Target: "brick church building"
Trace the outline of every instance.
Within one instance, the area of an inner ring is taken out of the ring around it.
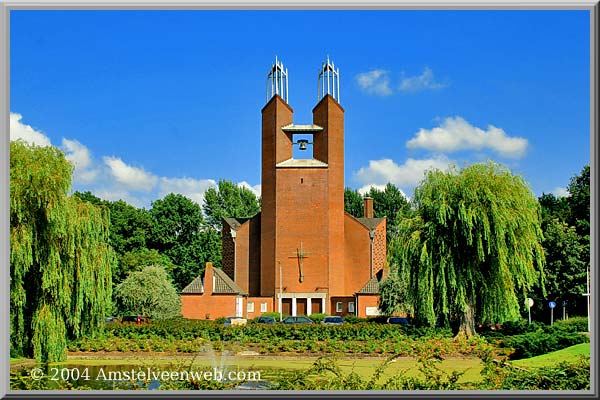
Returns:
[[[344,110],[340,104],[339,71],[327,58],[319,73],[318,101],[313,110],[312,124],[294,124],[293,110],[287,102],[288,73],[277,59],[267,77],[267,102],[262,111],[262,153],[261,212],[250,218],[225,218],[222,231],[222,269],[215,268],[208,262],[204,273],[182,290],[182,313],[185,318],[213,319],[225,316],[256,317],[266,312],[275,311],[294,316],[321,313],[332,315],[354,315],[364,317],[377,314],[379,284],[386,268],[386,218],[373,218],[373,199],[364,198],[364,216],[357,219],[344,211]],[[297,154],[312,152],[311,158],[294,157],[294,146],[298,146]]]

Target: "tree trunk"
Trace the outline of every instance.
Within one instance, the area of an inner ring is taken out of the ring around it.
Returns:
[[[467,300],[467,304],[463,313],[459,316],[460,320],[460,324],[458,332],[456,337],[464,337],[468,338],[472,337],[476,335],[475,326],[475,315],[476,307],[475,302],[474,295],[471,295]]]

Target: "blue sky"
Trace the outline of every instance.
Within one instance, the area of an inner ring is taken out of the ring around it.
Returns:
[[[528,181],[534,194],[563,192],[573,174],[578,174],[590,158],[589,93],[589,11],[406,11],[11,11],[10,64],[11,137],[60,146],[75,164],[74,190],[89,190],[110,201],[121,198],[139,207],[174,191],[201,202],[204,191],[222,177],[260,191],[261,108],[265,105],[265,77],[276,55],[289,71],[289,102],[294,111],[294,123],[310,123],[317,98],[317,72],[328,54],[340,70],[341,103],[345,110],[345,186],[363,190],[392,181],[410,196],[428,167],[446,168],[451,163],[461,166],[490,159],[505,165]]]

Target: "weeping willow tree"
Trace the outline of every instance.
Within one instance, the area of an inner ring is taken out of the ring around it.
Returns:
[[[497,164],[490,162],[486,164],[475,164],[458,172],[454,168],[449,172],[429,171],[421,185],[416,188],[413,203],[415,215],[400,222],[400,233],[391,246],[391,252],[402,276],[408,276],[408,297],[414,308],[415,319],[422,324],[433,325],[437,318],[446,319],[450,314],[458,317],[460,324],[459,335],[475,335],[475,320],[496,323],[518,319],[523,306],[518,299],[519,290],[524,298],[535,283],[543,287],[544,276],[543,269],[544,260],[539,204],[523,179]]]
[[[111,300],[111,270],[114,263],[114,257],[109,242],[109,219],[108,210],[77,199],[68,195],[73,169],[60,150],[54,147],[31,146],[21,141],[12,141],[10,145],[10,329],[11,353],[34,357],[38,362],[52,362],[66,359],[66,339],[93,333],[101,327]]]

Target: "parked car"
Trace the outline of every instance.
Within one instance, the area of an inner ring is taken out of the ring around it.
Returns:
[[[390,324],[396,324],[404,326],[411,326],[407,318],[403,317],[390,317],[387,319],[387,323]]]
[[[314,322],[310,319],[306,317],[300,317],[302,316],[293,317],[292,316],[285,318],[283,321],[284,324],[313,324]]]
[[[245,325],[247,324],[247,319],[240,317],[227,317],[224,322],[223,325],[226,326]]]
[[[118,318],[110,316],[111,317],[106,317],[105,320],[106,323],[109,324],[120,322],[118,320]]]
[[[272,324],[276,323],[276,319],[274,317],[270,316],[260,316],[256,321],[257,323],[266,324]]]
[[[137,324],[148,323],[150,322],[150,318],[146,316],[138,315],[129,315],[127,316],[123,316],[121,320],[122,323],[135,323]]]
[[[340,316],[326,316],[322,322],[322,324],[331,325],[340,325],[344,323],[345,322],[343,318]]]

